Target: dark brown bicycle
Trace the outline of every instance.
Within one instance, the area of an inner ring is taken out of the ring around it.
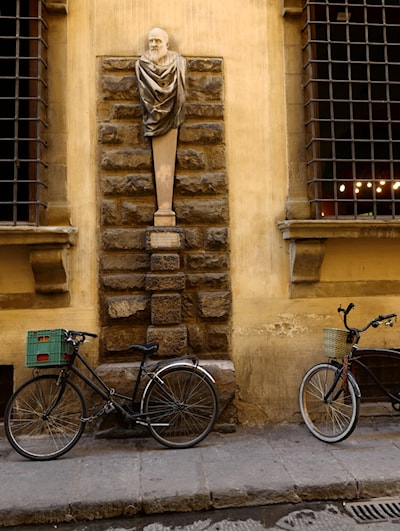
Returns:
[[[327,443],[333,443],[341,441],[348,437],[354,430],[358,421],[360,406],[361,390],[351,369],[355,367],[365,370],[391,403],[395,410],[400,411],[400,391],[394,393],[389,391],[377,376],[365,362],[368,357],[394,358],[400,361],[400,348],[360,348],[358,344],[362,333],[371,327],[376,328],[381,325],[392,326],[397,314],[380,315],[371,320],[367,325],[361,328],[350,327],[347,322],[347,315],[356,306],[351,302],[346,309],[339,306],[338,312],[343,314],[343,320],[346,330],[325,329],[325,348],[328,361],[317,365],[308,370],[301,383],[299,394],[299,402],[301,414],[307,427],[314,436]]]

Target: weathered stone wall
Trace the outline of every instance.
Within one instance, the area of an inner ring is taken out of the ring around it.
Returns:
[[[150,255],[146,247],[146,230],[153,225],[153,216],[156,208],[151,146],[143,134],[142,120],[134,68],[136,58],[105,57],[98,60],[98,178],[99,202],[101,206],[100,221],[99,291],[103,344],[102,349],[103,359],[132,359],[127,350],[130,343],[146,341],[146,332],[149,325],[182,321],[188,331],[188,350],[203,358],[226,359],[230,358],[231,312],[231,297],[229,267],[228,192],[225,157],[223,110],[223,64],[221,59],[196,58],[188,59],[188,77],[186,118],[179,132],[173,209],[176,213],[177,227],[183,230],[184,244],[180,254]],[[160,283],[160,276],[150,276],[153,270],[165,273],[162,282],[171,282],[171,294],[166,284],[162,287],[163,294],[155,297],[151,306],[152,282]]]

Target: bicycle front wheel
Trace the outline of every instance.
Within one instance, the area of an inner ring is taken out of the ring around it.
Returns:
[[[180,366],[161,371],[160,375],[150,382],[143,398],[142,412],[145,413],[149,429],[154,438],[164,445],[171,448],[186,448],[196,445],[206,437],[212,429],[217,418],[218,410],[217,394],[213,383],[206,373],[195,367],[184,367]]]
[[[356,426],[359,414],[360,400],[350,377],[345,384],[338,368],[328,363],[322,363],[311,368],[304,377],[300,386],[299,399],[301,414],[307,427],[313,435],[324,442],[331,443],[342,441],[352,433]]]
[[[47,460],[56,458],[64,454],[74,446],[82,435],[85,426],[84,417],[86,417],[86,404],[81,391],[73,382],[67,380],[63,391],[58,383],[58,375],[40,375],[24,383],[11,397],[6,407],[4,421],[5,433],[12,447],[21,455],[33,460]]]

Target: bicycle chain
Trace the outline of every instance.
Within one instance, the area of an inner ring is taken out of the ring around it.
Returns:
[[[91,422],[101,416],[101,415],[110,413],[115,410],[115,407],[111,401],[108,401],[97,413],[91,416],[87,417],[81,417],[81,421],[86,423]],[[95,405],[94,407],[91,409],[94,409]]]

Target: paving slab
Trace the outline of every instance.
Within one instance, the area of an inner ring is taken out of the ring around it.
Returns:
[[[279,456],[269,444],[267,439],[260,438],[259,434],[249,432],[248,437],[244,438],[231,438],[230,445],[221,440],[208,449],[204,465],[209,483],[209,487],[212,494],[213,506],[218,508],[253,505],[258,505],[288,501],[295,503],[301,501],[295,492],[292,479],[279,457]]]
[[[338,444],[326,444],[314,438],[303,425],[288,424],[258,428],[237,427],[236,432],[228,434],[213,433],[197,447],[183,450],[166,449],[150,438],[96,439],[85,435],[70,452],[57,460],[41,462],[30,461],[16,454],[0,431],[0,527],[85,520],[173,511],[182,512],[228,507],[237,507],[307,501],[359,499],[374,496],[397,496],[400,491],[400,474],[397,466],[400,447],[400,426],[395,419],[361,423],[350,438]]]

